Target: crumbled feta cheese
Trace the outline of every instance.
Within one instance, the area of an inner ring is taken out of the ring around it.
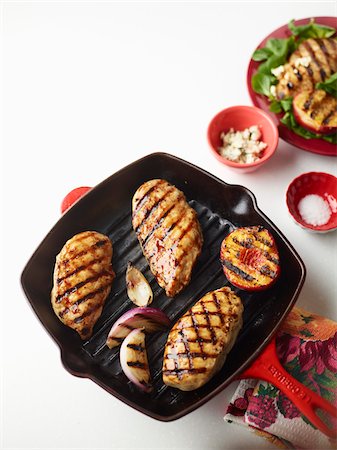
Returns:
[[[261,132],[258,126],[255,125],[242,131],[236,131],[232,128],[226,133],[221,133],[221,137],[223,144],[218,150],[219,150],[220,155],[229,160],[234,162],[246,164],[254,162],[261,158],[263,151],[267,146],[267,144],[260,140],[262,136]]]
[[[281,65],[275,68],[271,69],[271,73],[277,78],[283,73],[285,69],[284,70],[284,65]]]
[[[298,58],[294,61],[294,63],[296,68],[301,67],[299,66],[307,67],[309,66],[312,60],[310,56],[306,56]]]

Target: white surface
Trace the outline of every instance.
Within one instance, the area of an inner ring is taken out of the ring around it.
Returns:
[[[238,174],[219,164],[208,151],[206,128],[213,115],[226,106],[251,103],[246,88],[246,69],[251,54],[257,44],[274,29],[294,18],[323,15],[336,15],[335,2],[267,3],[187,3],[183,4],[125,3],[28,3],[2,2],[4,90],[3,94],[4,116],[3,169],[4,189],[3,260],[4,286],[2,297],[3,329],[2,440],[3,449],[129,448],[266,449],[275,447],[247,431],[222,421],[224,410],[235,388],[234,384],[198,410],[177,421],[165,424],[149,418],[126,406],[90,381],[73,377],[63,369],[57,348],[36,319],[21,290],[19,279],[22,269],[36,247],[58,219],[61,199],[71,188],[82,185],[94,185],[135,159],[158,150],[171,153],[194,163],[230,183],[244,185],[253,191],[260,207],[277,225],[299,252],[307,267],[307,280],[298,301],[299,306],[336,319],[336,233],[321,235],[307,233],[293,223],[287,212],[285,201],[286,187],[294,177],[305,171],[318,170],[336,174],[336,159],[309,153],[295,148],[281,141],[274,158],[261,169],[251,174]]]

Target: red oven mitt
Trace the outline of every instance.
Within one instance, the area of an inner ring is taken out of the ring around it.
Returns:
[[[295,307],[290,313],[278,334],[276,342],[278,355],[282,364],[292,376],[324,398],[337,406],[337,323],[331,320]],[[310,424],[286,396],[269,383],[263,381],[249,380],[242,380],[239,385],[227,409],[224,419],[228,422],[234,422],[248,426],[271,441],[276,445],[282,448],[324,449],[336,448],[336,442],[324,435]]]

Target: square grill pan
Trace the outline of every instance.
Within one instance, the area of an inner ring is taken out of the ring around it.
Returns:
[[[267,344],[297,299],[305,278],[305,267],[296,252],[278,229],[258,208],[253,194],[244,187],[225,183],[207,172],[179,158],[163,153],[154,153],[135,162],[114,174],[91,190],[63,215],[39,246],[27,264],[22,274],[21,280],[24,291],[34,311],[47,331],[60,347],[62,361],[66,369],[74,375],[89,378],[128,405],[158,420],[169,421],[183,416],[205,403],[229,384],[251,363]],[[152,288],[154,295],[152,306],[163,309],[173,323],[207,292],[228,285],[219,260],[220,245],[225,236],[235,228],[260,224],[270,230],[274,237],[280,254],[281,275],[275,285],[266,291],[249,293],[230,286],[242,299],[244,306],[243,328],[221,371],[204,386],[195,391],[185,392],[165,386],[162,381],[161,371],[164,348],[169,331],[147,336],[147,350],[154,388],[151,394],[141,393],[123,374],[119,361],[119,347],[111,350],[104,344],[113,323],[126,311],[136,306],[127,297],[125,282],[125,271],[129,260],[144,273]],[[142,253],[131,224],[131,200],[134,193],[143,182],[154,178],[164,178],[184,192],[189,203],[197,212],[204,237],[204,243],[202,253],[194,269],[190,284],[173,299],[167,297],[154,278]],[[50,301],[50,295],[55,258],[67,240],[75,234],[86,230],[95,230],[105,234],[112,240],[114,253],[112,263],[116,274],[111,293],[106,302],[101,316],[95,326],[93,336],[83,343],[76,332],[61,323],[54,313]]]

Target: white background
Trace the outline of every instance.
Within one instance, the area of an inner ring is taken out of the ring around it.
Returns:
[[[2,350],[2,448],[7,449],[191,448],[196,449],[266,449],[275,447],[245,430],[223,422],[224,410],[235,388],[235,383],[198,410],[175,422],[161,423],[134,411],[90,381],[73,377],[62,368],[58,349],[37,320],[24,297],[19,281],[21,271],[38,244],[58,219],[60,203],[64,195],[74,187],[85,185],[93,186],[127,164],[149,153],[163,151],[179,156],[213,173],[227,182],[246,186],[255,193],[259,206],[277,225],[299,252],[307,267],[307,279],[297,305],[336,320],[336,232],[325,235],[310,234],[297,227],[288,215],[285,203],[285,191],[290,181],[300,173],[315,170],[336,173],[336,159],[306,152],[280,141],[277,153],[262,169],[250,174],[238,174],[217,162],[210,153],[206,139],[206,129],[211,118],[224,107],[251,103],[246,88],[246,70],[252,51],[266,35],[293,18],[336,15],[336,2],[246,3],[123,3],[19,2],[9,1],[1,3],[3,54],[3,231]]]

